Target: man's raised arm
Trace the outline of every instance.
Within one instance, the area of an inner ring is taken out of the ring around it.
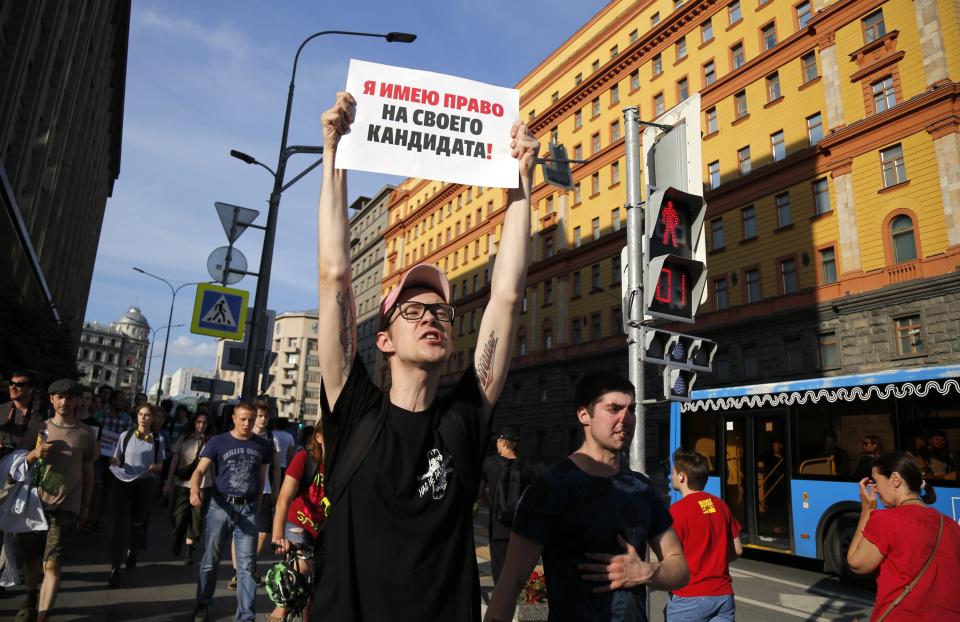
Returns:
[[[516,122],[511,131],[511,153],[519,162],[520,186],[508,192],[508,208],[504,219],[498,251],[492,275],[490,300],[483,313],[474,363],[478,382],[484,394],[485,410],[489,413],[500,394],[508,372],[511,352],[511,345],[520,301],[524,293],[530,235],[530,208],[533,179],[539,144],[524,124]]]
[[[350,241],[346,199],[347,185],[347,171],[336,169],[336,151],[340,138],[348,129],[353,120],[356,102],[350,93],[337,93],[337,103],[322,115],[324,147],[322,171],[322,184],[319,204],[318,269],[318,324],[321,328],[318,337],[319,363],[327,401],[333,407],[347,379],[356,350],[357,334],[354,298],[351,285]]]

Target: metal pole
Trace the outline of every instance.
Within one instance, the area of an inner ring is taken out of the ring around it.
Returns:
[[[165,342],[162,357],[160,376],[156,401],[159,405],[163,392],[163,382],[166,358],[169,341],[170,330],[167,330],[165,337]],[[171,288],[172,296],[168,319],[168,327],[172,322],[172,316],[177,292],[180,288],[174,289],[168,282],[167,285]]]
[[[630,469],[646,474],[645,435],[645,405],[644,363],[640,360],[642,314],[643,278],[642,266],[643,256],[643,209],[640,191],[641,166],[639,109],[635,107],[624,108],[625,136],[627,211],[628,295],[628,350],[629,378],[636,391],[636,427],[630,450]]]

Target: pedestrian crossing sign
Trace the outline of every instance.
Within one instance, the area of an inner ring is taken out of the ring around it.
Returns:
[[[191,333],[223,338],[230,340],[242,340],[246,324],[247,307],[249,295],[247,291],[224,287],[207,283],[198,285],[191,327]]]

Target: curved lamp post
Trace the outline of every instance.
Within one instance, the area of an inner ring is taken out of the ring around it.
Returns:
[[[321,163],[319,160],[296,176],[289,182],[284,184],[285,171],[287,160],[293,153],[322,153],[322,147],[287,146],[297,66],[300,54],[306,44],[317,37],[330,34],[382,38],[391,43],[412,43],[416,38],[416,34],[393,32],[383,34],[334,30],[316,32],[304,39],[298,48],[294,60],[288,92],[277,167],[275,171],[243,152],[231,150],[230,155],[248,164],[256,164],[266,169],[274,177],[274,184],[269,200],[269,206],[254,303],[253,316],[250,320],[250,340],[245,356],[242,398],[250,400],[256,396],[258,367],[263,358],[263,340],[265,333],[265,314],[268,295],[279,204],[281,193]]]
[[[150,345],[144,382],[144,384],[147,386],[143,387],[144,393],[149,393],[149,379],[150,369],[152,362],[153,354],[152,354],[155,341],[154,342],[154,337],[158,331],[166,329],[171,329],[175,327],[182,327],[186,325],[182,324],[168,325],[156,328],[151,331]]]
[[[132,267],[135,271],[163,282],[170,290],[172,295],[168,319],[168,328],[172,322],[172,317],[176,296],[179,291],[185,287],[202,283],[200,282],[194,282],[184,283],[175,287],[165,278],[155,275],[137,267]],[[159,382],[156,402],[159,403],[163,394],[163,386],[162,384],[169,341],[170,330],[167,330],[165,337],[164,349],[163,350]],[[148,385],[147,390],[150,390]]]

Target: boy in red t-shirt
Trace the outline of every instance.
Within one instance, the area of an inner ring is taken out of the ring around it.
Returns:
[[[682,494],[682,499],[671,506],[670,513],[674,522],[674,528],[682,544],[690,572],[690,581],[687,586],[671,593],[664,613],[666,622],[735,621],[735,607],[729,563],[743,553],[739,535],[742,527],[733,516],[728,506],[719,498],[703,491],[707,481],[709,470],[708,458],[698,453],[679,449],[673,454],[672,487]]]

